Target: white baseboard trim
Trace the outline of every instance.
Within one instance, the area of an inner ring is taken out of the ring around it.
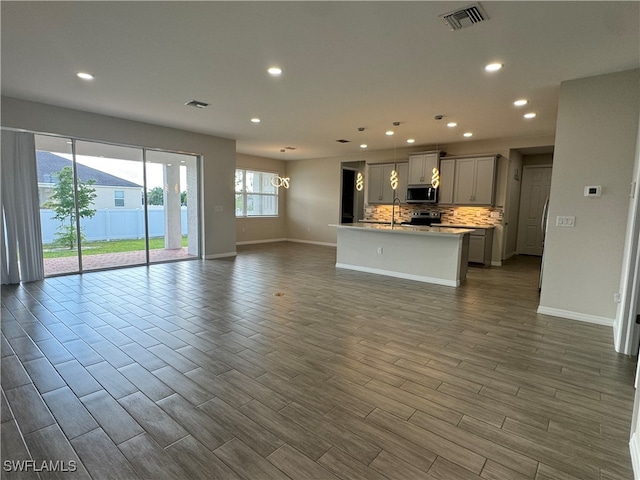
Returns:
[[[305,240],[288,238],[283,240],[292,242],[310,244],[316,245],[333,247],[337,247],[337,243],[322,242]]]
[[[358,271],[366,273],[370,273],[417,281],[421,282],[441,285],[455,287],[459,286],[461,282],[456,281],[410,274],[391,271],[381,269],[357,266],[341,263],[336,263],[336,268],[340,268]]]
[[[277,238],[275,239],[256,240],[248,241],[236,242],[236,245],[245,245],[256,244],[271,243],[287,241],[287,239],[285,238]]]
[[[502,261],[491,261],[491,266],[496,266],[501,267],[502,265]]]
[[[539,306],[536,313],[542,314],[574,320],[583,321],[583,322],[607,326],[614,328],[614,319],[591,315],[582,313],[547,307]]]
[[[216,254],[205,255],[204,258],[206,260],[222,258],[233,257],[237,256],[237,252],[233,251],[235,252],[228,252],[224,253]]]
[[[624,345],[620,345],[620,336],[619,338],[620,333],[619,329],[620,327],[620,323],[617,318],[614,322],[613,326],[613,330],[614,348],[618,354],[619,353],[620,353],[628,355],[629,353],[623,351],[624,349]]]
[[[632,466],[634,474],[634,480],[640,480],[640,445],[638,439],[637,434],[634,433],[631,438],[629,443],[630,455],[631,453]]]

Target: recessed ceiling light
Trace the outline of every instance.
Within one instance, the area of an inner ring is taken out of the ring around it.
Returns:
[[[474,134],[471,132],[466,132],[462,135],[465,137],[470,137]]]
[[[448,127],[452,128],[457,126],[457,123],[455,122],[449,122],[448,124],[447,122],[447,127]]]
[[[278,76],[282,74],[282,69],[278,67],[271,67],[268,69],[268,73],[273,76]]]
[[[499,70],[503,67],[503,64],[499,63],[490,63],[485,66],[485,71],[490,72],[495,72]]]
[[[536,117],[536,113],[531,112],[529,113],[524,114],[524,118],[529,119],[535,118]]]
[[[368,147],[368,145],[366,144],[362,144],[361,143],[360,148],[364,149]]]
[[[390,136],[394,135],[395,132],[393,130],[389,130],[384,133],[388,136]]]
[[[84,80],[93,80],[94,78],[94,76],[88,73],[84,72],[79,72],[78,74],[77,72],[77,77],[78,77]]]
[[[512,103],[516,106],[523,106],[528,104],[528,100],[526,99],[519,99],[515,101]]]
[[[254,123],[259,123],[261,122],[260,118],[254,117],[255,118],[251,118],[251,122]]]
[[[415,139],[411,138],[409,139],[408,140],[407,138],[406,143],[412,144],[415,143]]]

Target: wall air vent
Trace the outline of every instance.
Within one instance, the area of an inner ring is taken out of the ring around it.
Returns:
[[[191,101],[185,103],[186,106],[189,106],[197,108],[201,108],[201,109],[205,108],[211,104],[195,100],[191,100]]]
[[[336,141],[336,142],[341,143],[348,143],[351,141],[344,139],[339,139],[337,140]]]
[[[439,16],[446,25],[453,31],[469,27],[477,23],[488,20],[488,17],[478,2],[463,8]]]
[[[283,147],[287,150],[296,150],[297,148],[298,147],[287,146],[285,147]]]

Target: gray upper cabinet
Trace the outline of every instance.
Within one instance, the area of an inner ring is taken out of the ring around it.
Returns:
[[[443,204],[453,204],[454,202],[455,161],[455,159],[442,159],[440,162],[440,182],[438,194],[438,203]]]
[[[407,162],[402,163],[397,163],[396,168],[398,175],[399,182],[396,194],[402,204],[406,203],[406,199],[408,182],[408,174],[409,166]]]
[[[402,203],[406,203],[407,177],[408,165],[405,161],[404,163],[372,164],[367,165],[368,169],[367,182],[367,204],[392,204],[395,193],[391,187],[390,180],[391,174],[395,167],[398,174],[398,186],[396,194]]]
[[[435,152],[431,153],[413,154],[409,156],[408,172],[408,185],[431,185],[432,181],[433,169],[439,167],[439,154]]]
[[[451,158],[440,160],[440,171],[441,181],[438,202],[442,204],[467,205],[493,205],[495,200],[495,183],[497,155],[492,156]]]

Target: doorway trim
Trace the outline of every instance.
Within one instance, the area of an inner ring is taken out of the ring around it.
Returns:
[[[341,223],[342,217],[343,205],[344,171],[351,171],[365,175],[364,171],[366,166],[366,161],[362,160],[361,161],[341,162],[340,167],[340,198],[338,215]],[[357,191],[354,183],[353,187],[354,191],[354,221],[357,222],[359,218],[364,218],[364,196],[365,188],[361,191]]]

